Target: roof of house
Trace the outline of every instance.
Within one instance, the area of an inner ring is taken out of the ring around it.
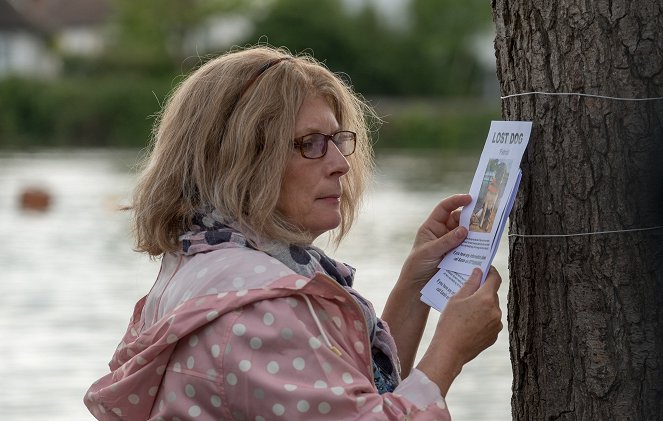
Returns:
[[[16,10],[13,5],[6,0],[0,0],[0,31],[15,31],[17,30],[31,28],[32,26],[27,19]]]
[[[7,6],[13,10],[14,15],[19,14],[23,21],[48,32],[57,31],[66,27],[94,25],[103,23],[107,20],[112,12],[111,0],[29,0],[13,1],[13,8],[7,0],[0,0],[0,7]],[[0,28],[4,19],[4,10],[0,8]]]

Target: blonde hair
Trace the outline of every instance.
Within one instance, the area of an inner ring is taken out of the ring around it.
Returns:
[[[133,225],[137,249],[155,256],[180,249],[178,237],[190,228],[195,214],[203,209],[215,208],[223,215],[235,220],[246,232],[258,238],[303,244],[311,241],[310,235],[296,227],[296,221],[287,221],[276,208],[286,164],[292,153],[295,120],[301,104],[308,95],[319,94],[328,101],[341,127],[357,133],[356,153],[348,157],[350,171],[342,178],[341,221],[332,238],[337,245],[350,228],[356,217],[361,198],[374,166],[368,125],[375,117],[373,110],[340,78],[310,56],[292,56],[286,51],[269,47],[256,47],[227,53],[204,64],[185,79],[169,98],[154,127],[151,152],[147,158],[132,199]],[[283,59],[265,70],[266,64],[278,59]]]

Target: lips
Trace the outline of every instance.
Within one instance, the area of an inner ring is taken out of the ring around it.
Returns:
[[[341,196],[341,194],[339,193],[333,193],[331,194],[327,194],[320,196],[315,199],[319,200],[339,200]]]

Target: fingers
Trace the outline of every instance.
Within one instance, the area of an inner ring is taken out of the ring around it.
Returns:
[[[494,289],[500,281],[498,272],[491,268],[488,278],[489,285],[479,287],[482,276],[482,270],[476,268],[459,291],[453,297],[442,312],[433,341],[439,339],[439,343],[454,351],[460,359],[461,366],[473,358],[496,341],[498,334],[503,327],[501,320],[502,314],[496,299],[497,295]]]
[[[471,196],[467,194],[456,194],[441,201],[433,210],[424,224],[438,237],[443,235],[447,232],[449,220],[451,218],[458,218],[454,226],[458,226],[459,212],[456,217],[453,214],[459,207],[467,205],[471,202]]]
[[[501,318],[502,314],[499,303],[499,299],[498,290],[501,284],[501,277],[496,269],[492,265],[484,283],[480,288],[477,294],[484,303],[486,309],[492,308],[492,318],[496,324],[495,336],[502,329]]]
[[[461,209],[455,209],[451,214],[446,225],[448,230],[451,230],[459,226],[460,221]]]
[[[495,297],[498,301],[497,291],[498,291],[502,281],[501,277],[496,269],[492,265],[490,268],[484,284],[480,284],[482,276],[482,271],[478,267],[474,269],[472,273],[461,289],[454,295],[460,299],[465,298],[470,296],[479,290],[484,294]]]
[[[468,194],[457,194],[446,198],[439,202],[433,210],[429,217],[439,221],[446,220],[453,211],[462,206],[468,205],[471,201],[471,196]]]
[[[460,289],[454,296],[459,299],[467,298],[473,294],[479,289],[480,285],[480,281],[482,276],[482,272],[479,268],[475,268],[470,276]]]
[[[502,282],[501,276],[495,268],[492,265],[489,270],[488,274],[482,288],[486,288],[487,292],[492,294],[496,294]]]
[[[445,234],[441,237],[431,242],[430,243],[430,251],[436,258],[440,258],[461,244],[467,236],[468,232],[465,227],[460,226]]]

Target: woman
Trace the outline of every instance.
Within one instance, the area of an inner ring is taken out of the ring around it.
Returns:
[[[471,202],[468,195],[457,195],[440,202],[418,232],[414,245],[380,319],[376,317],[371,305],[352,288],[354,269],[331,259],[310,243],[324,233],[334,232],[337,244],[350,228],[373,164],[366,120],[372,112],[340,79],[310,57],[295,57],[283,51],[261,47],[230,53],[208,62],[186,79],[169,100],[158,122],[153,149],[132,200],[138,249],[162,258],[161,271],[150,293],[137,303],[130,325],[111,362],[111,372],[92,385],[84,401],[98,419],[211,419],[257,420],[278,419],[449,419],[443,396],[464,364],[494,342],[501,327],[497,293],[501,278],[493,269],[480,289],[480,272],[475,273],[442,313],[431,345],[415,369],[414,360],[430,308],[419,300],[421,288],[433,274],[442,256],[463,241],[468,232],[458,225],[458,208]]]

